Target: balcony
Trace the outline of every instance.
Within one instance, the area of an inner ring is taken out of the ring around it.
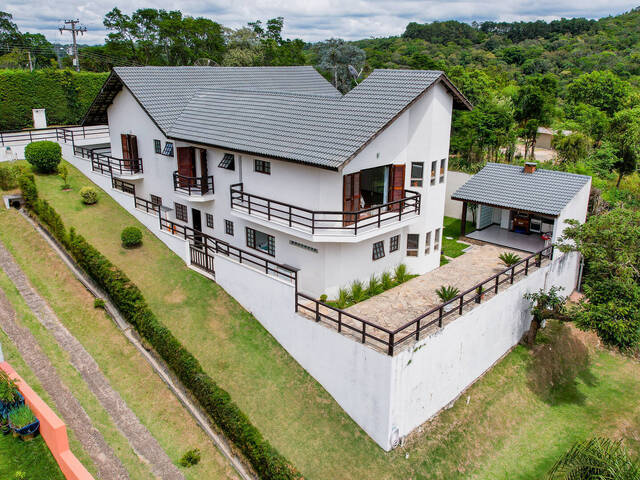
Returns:
[[[96,151],[98,149],[74,145],[74,155],[91,161],[91,165],[92,171],[112,177],[126,177],[131,180],[141,179],[143,172],[143,163],[141,158],[129,159],[121,159]]]
[[[175,192],[188,196],[191,201],[202,202],[213,200],[214,189],[213,176],[193,177],[182,175],[175,171],[173,172],[173,184]]]
[[[230,190],[232,211],[235,215],[265,226],[315,241],[324,241],[355,242],[381,234],[413,222],[420,214],[421,195],[417,192],[405,190],[401,199],[357,211],[315,211],[248,193],[243,190],[242,183],[231,185]]]

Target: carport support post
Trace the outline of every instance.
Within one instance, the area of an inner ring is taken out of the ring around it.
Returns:
[[[465,236],[466,234],[466,227],[467,209],[468,205],[466,201],[464,201],[463,204],[462,208],[461,223],[461,236]]]

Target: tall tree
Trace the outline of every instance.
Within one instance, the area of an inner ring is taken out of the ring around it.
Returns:
[[[533,159],[534,151],[537,132],[538,127],[548,125],[551,121],[556,102],[557,82],[554,76],[550,75],[529,77],[516,93],[514,97],[515,113],[514,117],[519,127],[519,133],[525,144],[525,160],[528,152]]]
[[[611,116],[623,106],[628,96],[628,85],[610,70],[604,71],[595,71],[583,74],[570,83],[567,89],[568,93],[568,100],[575,104],[582,103],[596,107],[605,112]]]
[[[630,109],[621,110],[615,114],[611,122],[608,138],[616,150],[618,161],[613,165],[618,174],[617,188],[619,188],[622,178],[626,175],[633,173],[637,168],[640,155],[640,106]]]
[[[366,56],[363,50],[341,39],[332,38],[314,45],[318,60],[317,67],[326,72],[330,73],[333,85],[339,90],[344,93],[348,92],[352,87],[354,82],[351,74],[348,68],[351,64],[357,71],[363,67]]]

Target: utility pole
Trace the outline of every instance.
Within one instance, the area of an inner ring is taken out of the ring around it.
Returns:
[[[87,28],[83,26],[79,26],[79,19],[74,20],[65,20],[64,25],[59,27],[59,30],[61,34],[65,31],[71,31],[73,40],[73,44],[74,64],[76,71],[80,71],[80,68],[78,55],[77,40],[76,42],[77,33],[84,34],[87,30]]]

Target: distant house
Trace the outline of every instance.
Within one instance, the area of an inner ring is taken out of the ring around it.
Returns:
[[[537,132],[535,146],[537,148],[552,149],[552,143],[553,137],[559,132],[556,130],[554,130],[547,127],[538,127]],[[569,130],[563,130],[562,133],[564,135],[568,135],[573,132]]]

